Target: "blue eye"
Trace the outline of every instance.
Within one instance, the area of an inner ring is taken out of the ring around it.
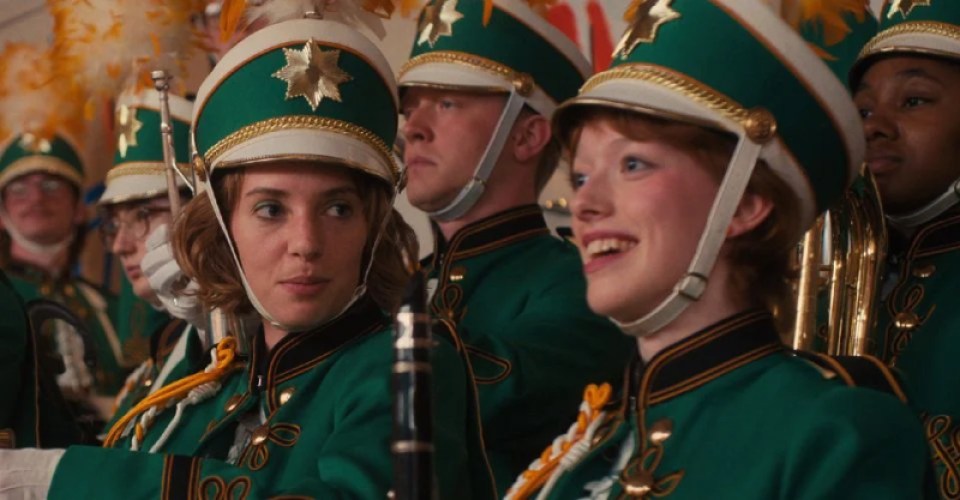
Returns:
[[[862,119],[866,119],[870,117],[871,116],[873,112],[871,110],[863,109],[859,109],[858,111]]]
[[[622,161],[622,167],[624,171],[629,172],[633,172],[645,169],[651,166],[647,162],[637,157],[633,156],[625,156]]]
[[[438,106],[442,109],[449,109],[454,108],[456,104],[453,100],[447,99],[443,99],[439,101]]]
[[[569,177],[571,186],[575,191],[586,183],[588,176],[585,174],[575,172],[571,172]]]

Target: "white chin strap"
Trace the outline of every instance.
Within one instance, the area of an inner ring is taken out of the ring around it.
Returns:
[[[887,219],[892,226],[900,230],[907,230],[915,228],[932,220],[960,202],[960,179],[958,179],[939,197],[925,206],[913,212],[902,215],[887,215]]]
[[[392,214],[388,212],[388,216],[383,218],[371,249],[369,258],[363,271],[361,280],[347,304],[335,315],[316,324],[299,326],[287,325],[275,319],[266,309],[259,300],[249,284],[233,242],[222,214],[211,183],[208,179],[204,189],[207,193],[219,224],[223,232],[247,296],[253,306],[260,315],[270,323],[279,329],[287,332],[308,331],[333,321],[338,318],[344,313],[366,293],[366,285],[381,237]],[[393,207],[397,191],[394,186],[388,206]]]
[[[458,219],[464,215],[477,203],[484,193],[485,186],[496,164],[505,145],[513,126],[525,103],[525,99],[514,89],[510,93],[500,118],[484,153],[470,181],[447,206],[436,211],[428,212],[428,216],[432,219],[440,221],[449,221]]]
[[[639,319],[625,323],[609,318],[626,334],[637,337],[644,337],[660,330],[672,322],[692,303],[700,298],[705,291],[710,273],[713,268],[722,245],[726,239],[727,230],[749,182],[763,146],[743,135],[734,153],[713,204],[695,254],[686,273],[676,285],[670,295],[653,310]]]
[[[66,249],[74,241],[75,235],[74,231],[65,239],[52,244],[42,244],[30,241],[14,226],[5,210],[0,210],[0,219],[11,238],[16,244],[22,247],[30,253],[47,257],[53,256]]]

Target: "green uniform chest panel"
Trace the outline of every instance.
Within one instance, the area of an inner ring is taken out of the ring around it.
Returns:
[[[707,340],[710,332],[702,332],[667,349],[666,358],[654,358],[643,370],[620,409],[614,411],[609,428],[600,431],[591,451],[558,481],[549,498],[562,499],[595,495],[599,498],[620,498],[625,492],[647,492],[640,498],[703,499],[772,499],[869,498],[881,491],[889,498],[921,498],[925,452],[919,429],[909,410],[894,398],[879,391],[849,387],[781,349],[774,349],[777,335],[770,333],[768,348],[744,336],[740,345],[722,340],[738,333],[736,329]],[[703,341],[699,348],[683,344]]]
[[[527,206],[507,211],[463,228],[445,245],[439,235],[437,253],[427,260],[428,275],[436,284],[431,303],[434,316],[452,322],[465,345],[477,384],[486,450],[501,494],[536,455],[574,419],[583,387],[590,383],[612,382],[616,386],[633,350],[633,341],[622,334],[611,322],[591,312],[585,301],[586,288],[579,256],[573,245],[550,236],[538,206]]]

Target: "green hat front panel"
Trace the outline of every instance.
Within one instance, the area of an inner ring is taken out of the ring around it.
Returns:
[[[249,164],[270,159],[296,159],[338,162],[378,176],[394,184],[399,172],[391,150],[397,134],[397,100],[394,81],[389,66],[372,43],[349,27],[335,22],[307,19],[281,23],[257,31],[228,52],[200,88],[194,114],[194,143],[208,169]]]
[[[163,141],[161,130],[160,94],[152,89],[143,91],[135,95],[125,94],[118,99],[116,110],[116,149],[114,157],[114,167],[107,173],[105,190],[100,199],[99,204],[109,204],[155,197],[167,192],[167,167],[164,162]],[[192,104],[184,98],[169,94],[168,99],[172,128],[172,139],[175,161],[182,172],[188,173],[190,164],[189,145],[189,122],[192,111]],[[181,188],[185,185],[178,175],[177,183]]]
[[[479,0],[433,0],[422,11],[410,59],[400,71],[399,82],[401,86],[433,86],[501,91],[518,90],[537,111],[549,115],[558,103],[574,96],[591,70],[589,64],[574,43],[564,34],[535,12],[521,0],[495,0],[488,22],[484,23],[484,2]]]
[[[113,163],[114,167],[130,164],[163,162],[162,136],[160,131],[161,115],[159,108],[159,94],[155,91],[151,90],[143,93],[136,101],[130,102],[119,101],[116,112],[117,144]],[[190,116],[192,112],[192,104],[181,96],[168,95],[172,125],[172,139],[176,162],[182,164],[190,162],[189,143]]]
[[[6,186],[9,182],[17,177],[36,172],[44,172],[58,175],[65,178],[79,188],[83,185],[83,165],[77,150],[63,137],[58,135],[49,140],[36,137],[30,134],[23,134],[12,139],[0,157],[0,188]]]
[[[623,107],[731,132],[739,136],[752,136],[764,143],[770,134],[776,134],[763,148],[761,156],[793,189],[801,201],[804,222],[811,222],[816,213],[829,207],[841,194],[862,162],[864,147],[860,119],[842,83],[798,34],[765,3],[728,0],[652,0],[639,4],[638,11],[616,49],[611,68],[594,76],[585,84],[579,97],[568,103],[567,108],[582,104]]]
[[[886,0],[880,14],[880,32],[864,48],[860,56],[861,62],[884,53],[918,53],[960,59],[960,3],[956,0]]]

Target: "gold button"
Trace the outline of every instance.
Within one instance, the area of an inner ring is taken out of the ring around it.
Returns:
[[[668,419],[662,419],[653,423],[649,432],[649,438],[652,443],[656,445],[659,445],[666,441],[671,436],[672,430],[672,422]]]
[[[76,290],[74,286],[67,284],[64,288],[64,292],[67,297],[75,297],[76,295]]]
[[[259,445],[264,443],[267,439],[269,435],[269,427],[266,425],[259,427],[253,431],[251,439],[251,444],[255,445]]]
[[[765,108],[754,108],[749,110],[743,124],[743,126],[749,138],[754,142],[758,144],[764,144],[770,141],[775,135],[777,131],[777,123],[773,114]]]
[[[465,277],[467,271],[465,267],[461,266],[457,266],[452,269],[450,275],[450,282],[457,282],[462,281]]]
[[[534,83],[533,79],[529,74],[523,73],[518,73],[513,76],[513,85],[518,94],[525,97],[530,95],[534,87]]]
[[[627,478],[623,481],[625,493],[630,496],[644,498],[651,493],[654,481],[651,473],[641,470],[638,474]]]
[[[901,330],[909,331],[918,327],[920,323],[920,320],[917,314],[911,311],[902,311],[895,316],[894,322],[896,327]]]
[[[284,405],[290,400],[293,395],[295,391],[295,387],[289,387],[280,392],[279,401],[280,405]]]
[[[225,405],[224,410],[228,413],[233,412],[239,405],[243,398],[241,395],[235,395],[228,399]]]
[[[47,296],[51,295],[52,291],[52,287],[48,284],[44,284],[40,286],[40,292],[42,296]]]
[[[153,380],[149,378],[148,378],[143,381],[143,386],[146,387],[151,387],[153,384]]]
[[[933,275],[936,270],[936,266],[932,264],[927,264],[929,265],[919,266],[913,269],[912,273],[914,277],[925,279]]]

